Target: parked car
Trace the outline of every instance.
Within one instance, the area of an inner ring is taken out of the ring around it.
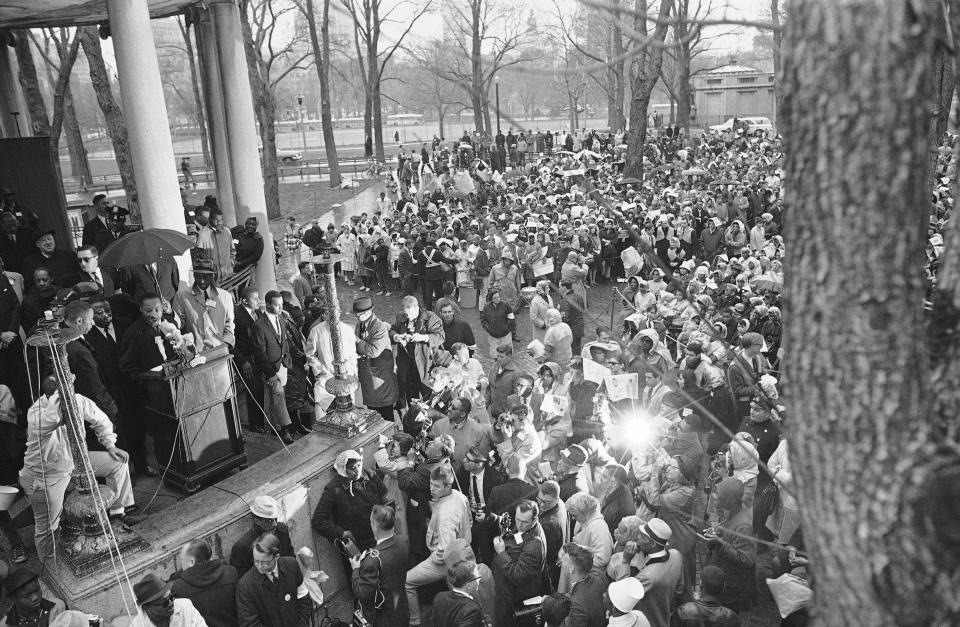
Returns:
[[[282,162],[293,162],[302,160],[302,155],[300,151],[292,150],[288,150],[277,148],[277,158]],[[263,151],[262,146],[258,146],[258,151],[261,156]]]
[[[709,130],[722,133],[731,129],[733,125],[734,119],[747,124],[747,134],[759,137],[767,136],[771,137],[775,135],[775,130],[773,125],[769,118],[765,117],[741,117],[737,118],[731,118],[720,124],[709,126]]]

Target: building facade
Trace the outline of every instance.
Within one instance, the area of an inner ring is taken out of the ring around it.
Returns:
[[[691,78],[696,109],[694,121],[698,126],[705,127],[722,123],[735,116],[745,117],[767,117],[776,125],[776,110],[774,90],[774,74],[746,66],[729,64],[715,69],[698,73]]]

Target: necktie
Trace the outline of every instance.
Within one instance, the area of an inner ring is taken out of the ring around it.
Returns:
[[[95,283],[101,288],[103,288],[103,284],[101,274],[99,270],[95,270],[97,271],[94,271],[93,276]]]
[[[472,488],[474,495],[475,500],[477,504],[482,506],[483,504],[482,494],[481,493],[478,486],[477,475],[471,475]]]
[[[275,582],[275,575],[272,571],[266,574],[268,579],[271,583]]]
[[[109,339],[115,344],[116,344],[116,339],[112,326],[108,326],[106,330],[106,334]]]

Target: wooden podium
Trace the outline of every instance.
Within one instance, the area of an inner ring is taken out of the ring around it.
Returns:
[[[164,364],[162,371],[146,380],[147,410],[155,414],[155,452],[165,483],[184,492],[193,493],[235,468],[245,468],[247,463],[235,399],[235,387],[231,357],[226,345],[203,351],[205,363],[190,367],[180,362]]]

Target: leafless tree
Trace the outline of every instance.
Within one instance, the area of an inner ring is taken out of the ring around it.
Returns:
[[[341,177],[332,121],[330,94],[330,71],[331,45],[329,31],[330,0],[323,0],[322,19],[318,35],[317,23],[314,7],[314,0],[302,0],[301,9],[305,15],[308,25],[311,45],[314,56],[314,64],[316,68],[320,85],[321,117],[321,123],[329,175],[329,185],[332,189],[341,185]]]
[[[295,24],[293,29],[288,28],[297,9],[294,3],[272,0],[244,0],[241,10],[243,33],[252,94],[260,131],[262,151],[262,166],[267,214],[269,218],[280,218],[278,165],[275,121],[277,108],[276,89],[278,84],[294,70],[308,68],[312,54],[308,47],[307,38],[301,24]]]

